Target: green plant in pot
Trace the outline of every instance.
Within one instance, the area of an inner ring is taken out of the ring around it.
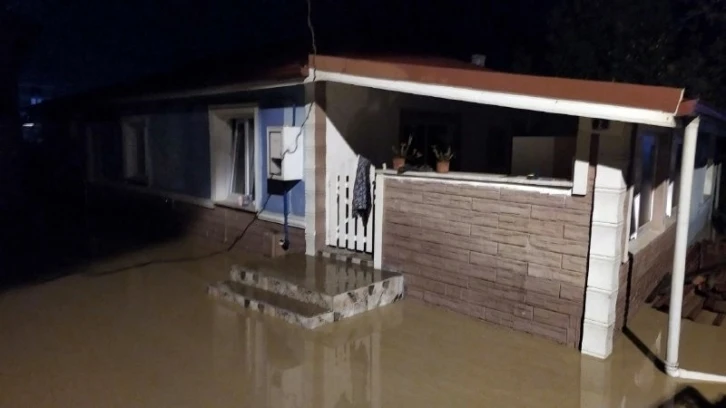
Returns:
[[[407,142],[404,142],[397,145],[392,146],[392,150],[394,155],[393,160],[393,169],[397,170],[405,165],[408,160],[414,159],[422,157],[422,154],[416,149],[411,147],[412,141],[412,136],[409,136]]]
[[[450,168],[450,163],[454,156],[450,146],[445,149],[447,150],[440,150],[435,144],[432,148],[437,161],[436,168],[436,172],[441,173],[448,173]]]

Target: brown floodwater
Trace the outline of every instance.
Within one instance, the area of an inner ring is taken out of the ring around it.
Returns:
[[[581,356],[576,350],[409,300],[335,324],[314,333],[208,298],[205,285],[225,277],[236,258],[228,255],[179,264],[159,264],[104,274],[99,273],[155,258],[204,252],[185,243],[174,243],[78,267],[78,274],[40,285],[0,293],[0,407],[237,407],[284,408],[403,407],[655,407],[688,384],[673,381],[657,370],[632,340],[623,335],[617,339],[613,356],[605,362]],[[687,369],[726,373],[726,329],[685,321],[682,343],[682,366]],[[643,347],[661,356],[665,349],[666,315],[644,307],[629,326]],[[711,402],[726,391],[726,385],[691,384]]]

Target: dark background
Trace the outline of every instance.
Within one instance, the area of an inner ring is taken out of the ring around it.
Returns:
[[[259,61],[251,55],[303,55],[313,50],[307,19],[309,3],[304,0],[214,0],[210,1],[170,0],[0,0],[0,290],[4,281],[54,274],[63,259],[96,250],[88,231],[79,166],[69,167],[75,147],[60,138],[49,138],[39,145],[20,142],[20,110],[33,102],[128,82],[140,77],[171,71],[198,60],[223,61],[220,56],[242,61]],[[320,54],[375,53],[453,57],[468,61],[473,53],[486,55],[486,67],[501,71],[683,87],[688,89],[687,97],[702,97],[717,107],[726,107],[726,37],[726,0],[309,0],[317,48]]]
[[[21,82],[55,86],[64,93],[106,85],[142,75],[168,70],[188,61],[221,54],[242,54],[249,50],[268,48],[311,50],[311,43],[306,21],[307,7],[305,0],[214,0],[206,2],[182,0],[112,0],[94,1],[72,0],[17,0],[13,9],[16,14],[38,24],[40,32],[20,78]],[[541,59],[541,52],[546,44],[547,15],[555,2],[551,0],[476,1],[312,0],[312,20],[320,53],[366,51],[453,56],[468,60],[472,53],[487,54],[487,64],[498,69],[511,69],[514,54],[528,54],[535,62]]]

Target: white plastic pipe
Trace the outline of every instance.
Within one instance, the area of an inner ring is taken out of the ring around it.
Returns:
[[[683,295],[685,279],[686,256],[688,243],[688,231],[690,220],[690,208],[692,193],[695,157],[700,119],[697,117],[688,124],[685,130],[682,153],[681,170],[681,183],[678,200],[678,213],[671,285],[667,350],[665,366],[667,374],[672,377],[691,380],[715,382],[726,382],[726,376],[690,371],[679,368],[679,347],[681,327]]]

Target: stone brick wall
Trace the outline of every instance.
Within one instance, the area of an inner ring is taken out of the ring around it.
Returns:
[[[630,270],[630,261],[622,263],[619,270],[619,284],[618,297],[616,303],[616,319],[615,321],[616,335],[618,334],[620,329],[624,327],[626,319],[625,318],[628,293],[627,289]]]
[[[541,193],[530,189],[456,183],[449,181],[426,181],[403,177],[390,176],[385,178],[382,264],[384,268],[403,272],[406,276],[407,295],[431,304],[575,347],[579,345],[583,309],[592,204],[592,196],[579,197]]]
[[[98,187],[90,191],[89,203],[95,213],[106,219],[115,218],[141,237],[153,235],[161,239],[199,239],[201,245],[207,245],[211,248],[224,248],[240,235],[254,217],[254,213],[218,206],[212,209],[196,205],[135,192],[125,191],[104,187]],[[269,233],[282,233],[283,227],[279,224],[257,219],[245,233],[243,237],[233,250],[269,256],[271,252]],[[290,227],[290,252],[301,253],[305,251],[305,237],[303,229]]]
[[[675,242],[676,223],[672,222],[668,225],[666,230],[662,232],[649,243],[635,253],[630,253],[629,261],[621,265],[620,272],[620,283],[616,308],[616,327],[621,330],[627,323],[640,309],[645,303],[646,299],[664,278],[672,272],[672,266]],[[699,266],[700,243],[695,243],[688,248],[687,257],[687,273],[698,270]]]
[[[630,262],[631,264],[629,282],[630,282],[629,293],[629,298],[626,318],[630,320],[644,303],[647,297],[655,288],[666,275],[670,273],[672,269],[673,255],[675,240],[676,223],[672,223],[667,229],[652,241],[649,245],[642,249],[637,253],[631,255]]]

